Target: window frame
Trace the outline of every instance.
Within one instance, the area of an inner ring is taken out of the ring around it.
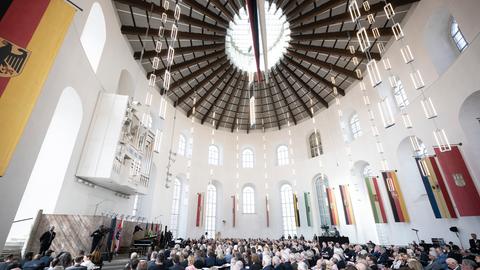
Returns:
[[[255,191],[253,187],[249,185],[245,186],[242,190],[242,210],[243,214],[255,214]]]
[[[208,148],[208,164],[214,166],[219,166],[220,164],[220,149],[217,145],[211,144]],[[215,151],[211,150],[214,149],[215,149]]]
[[[170,231],[171,231],[174,238],[177,237],[179,225],[180,209],[180,204],[182,197],[182,183],[177,177],[174,181],[173,187],[172,198],[172,205],[170,217]]]
[[[281,201],[282,218],[283,232],[285,237],[289,236],[296,236],[297,234],[295,219],[293,195],[293,190],[291,184],[283,184],[280,189]]]
[[[177,148],[177,153],[182,156],[186,156],[187,144],[187,139],[185,135],[180,133]]]
[[[255,159],[255,155],[253,149],[249,148],[246,148],[242,150],[242,168],[254,168]],[[250,155],[246,157],[246,152],[250,152]]]
[[[356,139],[363,135],[363,131],[362,131],[359,118],[357,112],[353,113],[349,119],[349,125],[353,140],[354,139]]]
[[[217,200],[217,189],[215,185],[211,184],[210,183],[207,187],[206,199],[205,206],[205,232],[209,233],[208,234],[207,237],[211,239],[215,237],[216,223]]]
[[[323,155],[323,147],[320,133],[317,131],[315,131],[311,133],[308,139],[310,152],[310,157],[313,158]],[[313,140],[312,138],[313,136]]]
[[[290,162],[289,157],[289,149],[287,145],[282,144],[277,147],[276,151],[277,165],[280,166],[284,166],[289,165]],[[284,149],[286,150],[283,150]]]
[[[396,86],[392,89],[393,95],[395,99],[396,103],[399,108],[406,108],[410,103],[410,102],[406,93],[405,88],[402,82],[398,77],[396,80]]]
[[[468,46],[469,45],[458,24],[455,18],[453,17],[452,17],[450,25],[450,35],[458,50],[461,54]]]

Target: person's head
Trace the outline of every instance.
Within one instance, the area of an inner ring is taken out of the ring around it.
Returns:
[[[158,253],[157,251],[153,251],[150,256],[150,260],[153,261],[155,261],[157,257]]]
[[[410,269],[417,270],[423,270],[423,266],[422,265],[418,260],[414,259],[409,259],[407,262],[407,264]]]
[[[84,256],[83,260],[86,261],[91,261],[92,259],[92,255],[90,254],[88,254]]]
[[[455,259],[451,258],[447,258],[446,261],[447,265],[449,269],[454,269],[458,266],[458,262]]]
[[[272,260],[273,266],[277,266],[281,264],[281,260],[278,256],[274,256]]]
[[[188,265],[189,266],[194,265],[194,256],[193,255],[189,255],[187,259]]]
[[[8,254],[5,258],[5,262],[11,262],[13,260],[14,256],[13,254]]]
[[[474,233],[471,234],[472,239],[477,239],[477,235]]]
[[[45,256],[50,256],[48,257],[52,256],[53,252],[53,250],[48,250],[45,252]]]
[[[138,259],[138,253],[134,252],[132,252],[130,256],[130,260],[137,259]]]
[[[174,264],[179,264],[180,262],[180,256],[176,254],[172,256],[172,260]]]
[[[59,259],[58,258],[54,258],[50,263],[50,267],[52,267],[52,268],[58,265],[59,263]]]
[[[33,260],[38,260],[43,256],[40,254],[36,254],[33,258]]]
[[[305,262],[299,262],[297,269],[300,270],[308,270],[308,267]]]
[[[103,224],[99,226],[99,230],[104,230],[105,226]]]
[[[136,258],[132,259],[130,261],[130,270],[136,270],[139,263],[139,260]]]
[[[83,256],[77,256],[76,258],[75,256],[74,262],[76,265],[81,264],[83,261]]]
[[[244,265],[242,261],[240,260],[239,260],[235,262],[234,268],[235,270],[239,270],[243,269]]]
[[[147,260],[140,260],[137,265],[136,270],[147,270]]]
[[[263,255],[262,264],[265,267],[271,265],[271,257],[268,255]]]
[[[55,226],[51,226],[50,229],[51,232],[53,232],[55,228]]]
[[[203,263],[201,260],[195,260],[193,264],[193,266],[197,269],[202,269],[204,264]]]
[[[24,260],[28,261],[33,259],[34,253],[30,251],[28,252],[26,252],[24,256]]]
[[[156,263],[159,264],[163,263],[165,259],[165,255],[164,252],[159,252],[156,257]]]
[[[71,266],[72,262],[72,255],[68,252],[64,252],[58,257],[59,261],[59,265],[64,267],[65,268]]]
[[[464,270],[475,270],[477,266],[475,262],[473,260],[467,259],[463,259],[462,262],[461,269]]]

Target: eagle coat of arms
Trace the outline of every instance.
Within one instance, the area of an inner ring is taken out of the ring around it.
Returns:
[[[5,39],[0,37],[0,77],[13,77],[19,75],[22,71],[25,65],[30,52],[24,48],[21,47]]]

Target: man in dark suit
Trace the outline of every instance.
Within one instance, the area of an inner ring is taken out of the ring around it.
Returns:
[[[41,270],[45,268],[47,266],[40,260],[41,256],[42,255],[38,254],[34,256],[32,260],[28,261],[24,264],[22,269],[27,270]]]
[[[54,231],[55,227],[53,226],[51,226],[49,230],[42,234],[42,235],[39,240],[40,240],[40,249],[39,254],[43,256],[47,250],[49,250],[50,247],[56,235],[56,232]]]
[[[477,235],[474,233],[471,234],[471,239],[469,239],[470,248],[470,252],[472,253],[476,253],[480,252],[480,241],[478,238],[477,240]]]
[[[104,236],[107,231],[105,229],[104,225],[100,225],[99,229],[96,230],[89,236],[93,238],[92,241],[92,243],[90,253],[93,253],[97,247],[100,243]]]
[[[177,254],[173,255],[172,259],[173,263],[173,266],[169,267],[169,270],[184,270],[184,268],[185,267],[181,266],[180,262],[180,258]]]

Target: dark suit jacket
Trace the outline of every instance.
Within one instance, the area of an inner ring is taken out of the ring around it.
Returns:
[[[44,263],[40,260],[30,260],[32,261],[28,261],[24,264],[22,269],[27,270],[41,270],[45,267]]]
[[[249,269],[252,270],[261,270],[262,268],[261,264],[257,263],[253,263],[250,267]]]
[[[265,267],[264,266],[263,270],[275,270],[273,266],[269,265]]]
[[[184,270],[184,266],[183,268],[182,266],[178,264],[174,264],[173,266],[169,267],[169,270]]]
[[[87,270],[87,267],[86,266],[76,265],[75,266],[71,266],[66,268],[65,270]]]

